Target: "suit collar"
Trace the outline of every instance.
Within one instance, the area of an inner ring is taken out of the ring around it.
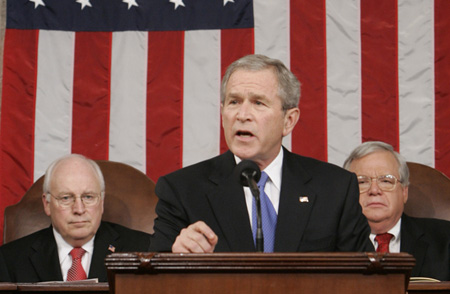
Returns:
[[[209,178],[210,181],[215,184],[218,184],[224,180],[222,179],[229,177],[231,173],[233,173],[234,169],[236,165],[233,153],[229,150],[224,153],[212,159],[213,161],[212,163],[211,174]]]
[[[34,242],[31,246],[34,252],[30,256],[30,260],[38,276],[40,281],[62,281],[63,279],[59,260],[57,250],[56,242],[53,233],[52,226],[43,230],[43,234],[37,239]]]
[[[212,189],[206,193],[225,239],[224,241],[219,238],[219,243],[216,247],[216,251],[225,251],[244,252],[255,251],[255,248],[248,216],[248,212],[246,206],[244,193],[242,187],[239,183],[239,176],[235,169],[236,164],[234,159],[234,155],[229,151],[215,158],[213,162],[213,166],[211,175],[209,179],[213,184]]]
[[[116,250],[121,252],[121,244],[118,242],[120,235],[105,222],[102,221],[98,230],[95,236],[94,243],[94,250],[91,262],[88,278],[97,278],[101,281],[107,280],[106,270],[105,268],[104,261],[104,257]]]
[[[316,198],[316,195],[309,185],[311,177],[304,167],[299,163],[298,158],[285,149],[284,154],[282,174],[282,184],[280,194],[280,200],[275,241],[275,246],[274,250],[280,252],[296,252],[299,244],[302,238]]]
[[[242,252],[255,251],[255,247],[252,234],[242,186],[238,184],[238,176],[233,169],[236,165],[232,152],[228,151],[214,160],[210,181],[215,184],[207,194],[209,200],[226,240],[226,246],[222,249],[215,247],[221,251],[227,251]],[[284,152],[279,209],[274,250],[280,252],[296,252],[302,238],[316,198],[316,194],[309,184],[311,177],[306,168],[301,165],[297,156],[283,148]]]
[[[411,276],[420,276],[420,270],[425,260],[426,253],[428,248],[429,244],[421,239],[425,234],[421,227],[416,225],[413,219],[403,213],[402,218],[401,229],[400,252],[407,252],[413,255],[416,260],[416,264],[412,271]]]
[[[56,243],[54,236],[52,227],[51,227],[44,229],[40,237],[35,240],[31,246],[33,251],[30,255],[30,261],[33,266],[40,281],[63,281]],[[111,253],[110,245],[118,251],[121,251],[122,245],[119,241],[119,234],[106,223],[102,222],[96,234],[94,241],[94,250],[91,262],[88,278],[98,278],[99,280],[106,281],[107,279],[104,261],[105,256]]]

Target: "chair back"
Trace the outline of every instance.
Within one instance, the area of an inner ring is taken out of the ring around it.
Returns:
[[[120,224],[129,228],[149,233],[153,233],[153,222],[156,216],[155,209],[157,198],[154,192],[155,185],[153,181],[140,171],[126,164],[112,161],[96,161],[102,171],[105,181],[105,195],[103,220]],[[19,203],[5,208],[4,231],[4,244],[49,226],[50,224],[50,218],[45,214],[42,202],[43,186],[44,176],[41,176],[31,187],[25,194]]]
[[[409,196],[404,211],[407,215],[417,217],[437,218],[439,219],[450,220],[450,179],[445,175],[436,169],[422,164],[411,162],[407,162],[410,173]]]

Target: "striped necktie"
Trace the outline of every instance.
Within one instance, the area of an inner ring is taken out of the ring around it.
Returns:
[[[72,257],[72,265],[68,272],[67,277],[67,281],[72,281],[83,280],[87,278],[86,274],[82,266],[81,261],[82,257],[86,251],[82,248],[78,247],[74,247],[70,253]]]

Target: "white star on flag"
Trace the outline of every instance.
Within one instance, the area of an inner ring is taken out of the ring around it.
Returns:
[[[127,3],[128,5],[128,9],[129,9],[133,6],[134,6],[138,7],[138,3],[137,5],[136,0],[123,0],[123,3]]]
[[[182,5],[181,6],[185,7],[185,6],[182,0],[171,0],[168,2],[174,3],[175,5],[175,9],[174,7],[175,11],[178,7],[178,6]]]
[[[89,1],[91,0],[76,0],[76,2],[81,4],[81,6],[82,4],[81,9],[84,9],[85,5],[86,6],[92,7],[91,3]]]
[[[224,0],[224,5],[223,3],[224,7],[228,2],[233,3],[234,3],[234,0]]]
[[[34,3],[35,5],[35,9],[40,5],[45,6],[45,2],[44,4],[43,0],[29,0],[29,1]]]

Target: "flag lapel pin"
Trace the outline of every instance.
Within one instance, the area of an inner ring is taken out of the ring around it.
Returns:
[[[300,196],[299,198],[299,202],[301,203],[305,203],[309,202],[309,200],[308,196]]]

